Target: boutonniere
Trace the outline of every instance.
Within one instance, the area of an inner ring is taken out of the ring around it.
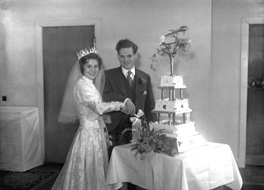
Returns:
[[[139,84],[146,84],[147,83],[147,79],[146,79],[140,75],[139,78]]]
[[[146,95],[147,93],[147,91],[145,91],[141,94]]]

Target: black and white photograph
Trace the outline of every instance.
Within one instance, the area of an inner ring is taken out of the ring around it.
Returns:
[[[264,0],[56,0],[0,0],[0,190],[264,190]]]

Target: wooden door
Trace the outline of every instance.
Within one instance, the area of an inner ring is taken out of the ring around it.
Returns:
[[[248,77],[249,85],[248,89],[247,110],[247,124],[246,155],[246,165],[264,165],[264,24],[250,24],[249,27],[249,49],[248,72]]]
[[[95,35],[94,30],[94,26],[71,26],[49,27],[43,27],[43,59],[44,93],[44,105],[45,151],[45,161],[47,162],[64,163],[68,151],[74,136],[78,127],[78,123],[64,125],[57,122],[59,112],[63,97],[65,86],[67,82],[68,76],[74,64],[77,60],[76,51],[84,48],[93,46],[93,40]]]

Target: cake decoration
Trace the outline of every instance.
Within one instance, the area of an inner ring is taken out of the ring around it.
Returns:
[[[177,86],[181,86],[185,85],[183,83],[183,78],[182,76],[178,76],[174,75],[175,76],[163,76],[161,77],[160,86],[163,87]]]
[[[142,111],[138,114],[131,118],[132,126],[132,146],[131,150],[135,152],[135,156],[140,153],[140,159],[144,159],[146,153],[153,151],[154,152],[162,152],[171,156],[182,153],[207,144],[207,141],[196,131],[195,122],[191,120],[190,114],[192,111],[189,106],[189,99],[183,99],[183,91],[186,87],[184,83],[183,76],[174,74],[173,64],[173,59],[179,50],[188,51],[189,49],[191,40],[178,37],[182,32],[183,36],[188,29],[188,26],[182,26],[178,29],[172,30],[167,34],[161,37],[160,47],[157,49],[157,53],[151,57],[152,62],[156,60],[157,55],[168,56],[170,60],[170,75],[163,75],[160,79],[160,84],[157,88],[161,90],[161,98],[156,100],[155,101],[155,108],[151,112],[158,114],[158,121],[150,123],[144,119]],[[167,120],[161,120],[161,115],[167,115]],[[150,66],[153,70],[157,71],[153,65]],[[176,120],[176,117],[182,116],[180,120]],[[181,95],[176,96],[178,90]]]
[[[161,36],[160,39],[159,48],[156,49],[157,52],[153,54],[151,58],[150,58],[152,62],[151,67],[154,70],[156,70],[154,64],[153,66],[153,62],[155,62],[157,58],[157,55],[163,56],[167,56],[169,57],[170,69],[170,75],[173,76],[174,74],[174,58],[178,51],[181,50],[186,52],[190,50],[189,49],[191,45],[191,40],[188,38],[183,38],[183,36],[187,30],[189,30],[187,26],[181,26],[180,28],[176,29],[169,30],[169,33],[166,34]]]

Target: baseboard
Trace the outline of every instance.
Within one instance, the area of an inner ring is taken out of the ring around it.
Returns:
[[[262,166],[264,166],[264,155],[246,155],[246,165]]]

